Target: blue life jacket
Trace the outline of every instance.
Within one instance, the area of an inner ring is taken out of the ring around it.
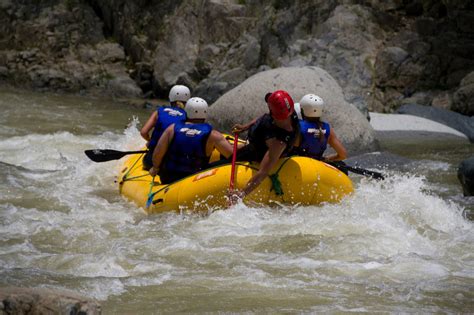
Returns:
[[[318,123],[301,120],[299,122],[301,135],[302,137],[300,145],[297,150],[299,155],[306,156],[318,159],[322,158],[323,154],[327,147],[327,143],[330,135],[331,128],[329,124],[325,122],[320,122],[322,131],[325,135],[320,139],[320,129]]]
[[[158,117],[150,140],[147,147],[151,150],[155,148],[160,138],[167,127],[174,123],[180,122],[184,122],[186,119],[186,113],[183,109],[176,107],[166,106],[162,106],[157,108]]]
[[[169,174],[174,172],[185,175],[189,175],[199,171],[206,167],[209,161],[209,156],[206,156],[206,146],[208,138],[212,130],[212,126],[206,123],[186,124],[183,122],[177,122],[174,127],[174,137],[168,149],[163,166]]]

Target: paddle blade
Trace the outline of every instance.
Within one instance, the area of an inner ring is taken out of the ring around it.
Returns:
[[[93,149],[91,150],[85,150],[84,152],[87,156],[90,159],[95,162],[104,162],[119,159],[128,154],[132,154],[129,152],[125,152],[107,149]]]

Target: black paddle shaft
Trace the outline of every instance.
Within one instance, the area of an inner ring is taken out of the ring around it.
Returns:
[[[381,173],[357,167],[348,166],[348,165],[341,161],[336,161],[338,162],[331,162],[327,163],[341,170],[342,171],[347,171],[366,176],[369,176],[375,179],[380,180],[384,180],[385,178],[383,174]]]
[[[85,150],[84,152],[87,156],[90,159],[95,162],[103,162],[120,159],[121,158],[126,155],[133,154],[147,153],[147,150],[135,151],[120,151],[108,149],[93,149],[91,150]]]

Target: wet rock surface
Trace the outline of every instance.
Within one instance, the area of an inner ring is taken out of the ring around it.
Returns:
[[[465,160],[461,162],[459,166],[457,175],[460,182],[463,188],[464,197],[465,196],[474,196],[474,157]]]
[[[93,315],[101,314],[101,307],[99,303],[90,299],[85,298],[71,292],[39,288],[4,287],[0,289],[0,314],[70,314]]]
[[[442,124],[450,127],[457,130],[466,135],[469,139],[472,144],[474,141],[474,118],[470,117],[454,112],[430,106],[425,106],[414,104],[410,104],[408,105],[404,105],[397,110],[398,114],[407,114],[422,117],[434,121],[438,122]]]
[[[392,112],[404,104],[414,103],[454,110],[472,116],[472,83],[469,75],[474,69],[474,29],[472,21],[474,5],[471,1],[326,1],[320,0],[288,2],[266,0],[226,1],[136,1],[115,0],[65,1],[55,0],[38,3],[6,1],[0,2],[0,80],[12,84],[41,90],[153,97],[165,97],[172,84],[181,83],[190,85],[195,95],[205,97],[211,103],[256,73],[268,69],[293,66],[318,66],[327,71],[343,89],[345,100],[354,105],[361,111]]]

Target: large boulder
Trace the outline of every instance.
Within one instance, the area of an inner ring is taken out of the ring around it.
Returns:
[[[405,114],[412,115],[425,118],[445,125],[457,130],[466,135],[469,139],[471,143],[474,142],[474,118],[470,117],[451,111],[443,109],[430,106],[425,106],[417,104],[407,104],[400,107],[397,111],[400,114]]]
[[[465,160],[460,163],[458,170],[458,178],[462,184],[464,196],[474,196],[474,157]]]
[[[316,67],[290,67],[273,69],[256,74],[222,96],[210,107],[209,120],[216,128],[228,131],[234,123],[245,123],[267,112],[268,108],[264,100],[264,95],[268,92],[280,89],[288,91],[296,103],[306,94],[313,93],[320,95],[325,101],[326,107],[323,119],[331,124],[339,137],[351,154],[375,150],[377,146],[374,131],[367,120],[355,106],[346,102],[341,88],[333,78],[323,69]]]

